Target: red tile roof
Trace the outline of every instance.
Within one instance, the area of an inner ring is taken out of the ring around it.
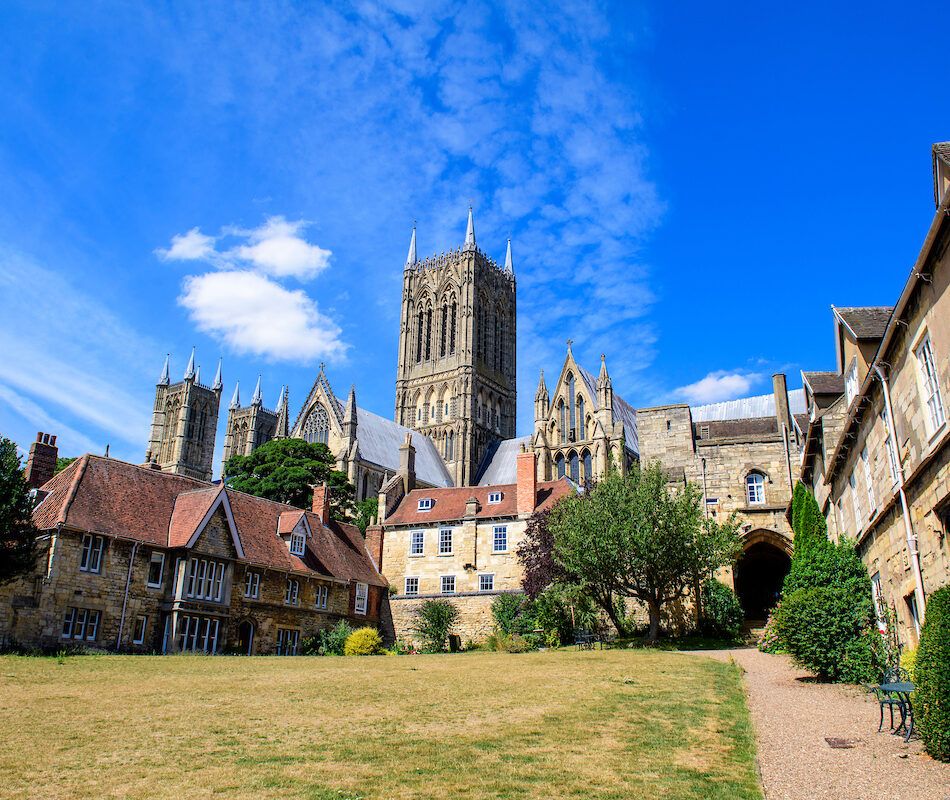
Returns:
[[[516,517],[517,484],[437,489],[416,489],[408,493],[391,515],[384,520],[384,526],[415,525],[462,519],[465,515],[465,507],[468,500],[474,496],[480,506],[475,518]],[[577,490],[566,477],[554,481],[537,483],[535,511],[552,507],[559,499]],[[421,512],[418,508],[418,501],[424,498],[433,499],[431,510]],[[502,499],[500,503],[489,504],[488,497],[491,492],[502,492]]]
[[[221,492],[222,486],[98,456],[84,455],[42,487],[49,494],[34,511],[34,524],[43,531],[58,526],[128,539],[159,547],[184,547]],[[357,527],[334,521],[323,527],[316,515],[290,506],[227,489],[227,496],[246,561],[272,569],[307,572],[382,586],[387,585],[373,565]],[[282,517],[298,519],[304,512],[313,534],[303,558],[293,557],[278,533]]]

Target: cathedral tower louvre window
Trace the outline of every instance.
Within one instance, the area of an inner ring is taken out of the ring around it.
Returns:
[[[329,417],[326,410],[322,404],[317,403],[310,411],[303,426],[303,437],[305,441],[312,443],[322,443],[327,444],[329,437]]]

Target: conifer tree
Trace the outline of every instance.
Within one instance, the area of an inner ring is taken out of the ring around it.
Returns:
[[[37,532],[32,523],[33,500],[21,469],[20,461],[14,442],[6,438],[0,438],[0,585],[32,570],[36,559],[36,540]]]

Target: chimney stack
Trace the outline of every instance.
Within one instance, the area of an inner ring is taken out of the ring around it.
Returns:
[[[321,486],[313,486],[313,492],[312,511],[320,520],[322,524],[327,525],[330,519],[330,497],[328,488],[325,481]]]
[[[517,470],[516,510],[519,515],[529,515],[533,513],[536,505],[537,485],[537,476],[536,455],[533,450],[527,451],[522,450],[517,456],[516,470]]]
[[[399,474],[403,481],[405,494],[407,494],[415,488],[415,449],[412,443],[411,433],[407,433],[405,441],[400,447],[400,461]]]
[[[36,441],[31,445],[25,471],[25,478],[28,484],[32,488],[38,489],[51,479],[55,474],[58,451],[56,444],[56,436],[38,431]]]
[[[775,401],[775,412],[780,431],[782,425],[785,425],[790,434],[792,430],[792,422],[789,405],[786,377],[783,373],[777,373],[773,375],[773,390]]]

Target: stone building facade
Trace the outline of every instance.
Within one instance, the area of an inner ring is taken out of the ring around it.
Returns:
[[[514,438],[516,425],[516,285],[512,264],[510,239],[503,268],[476,246],[473,216],[470,208],[464,245],[459,249],[418,261],[414,229],[403,275],[403,288],[397,365],[395,419],[401,425],[421,432],[432,439],[456,486],[475,484],[479,466],[489,447],[498,440]]]
[[[414,639],[415,612],[425,600],[435,598],[449,599],[459,610],[461,616],[452,631],[464,640],[483,641],[494,627],[490,604],[499,594],[521,591],[522,569],[516,555],[530,515],[547,508],[577,489],[565,478],[553,481],[537,481],[536,454],[529,450],[517,455],[517,477],[515,482],[484,487],[421,489],[415,486],[412,446],[408,442],[403,449],[403,466],[380,498],[382,524],[368,529],[367,536],[370,551],[376,553],[376,563],[390,583],[393,636],[410,641]]]
[[[181,651],[296,654],[304,639],[344,618],[354,625],[378,624],[387,586],[368,555],[358,528],[330,520],[327,488],[316,488],[313,511],[304,511],[175,474],[87,454],[43,486],[44,497],[34,512],[34,523],[40,531],[41,553],[34,572],[0,588],[0,642],[52,649],[74,644],[115,651],[169,653]]]
[[[236,455],[249,455],[254,449],[272,439],[288,437],[288,400],[286,387],[282,387],[276,410],[269,410],[264,407],[261,386],[261,382],[259,377],[250,405],[246,407],[241,406],[239,388],[237,382],[229,408],[222,457],[222,474],[229,458]]]
[[[212,476],[212,465],[219,407],[223,387],[220,361],[212,386],[201,384],[199,370],[195,365],[195,354],[193,350],[182,381],[174,384],[170,383],[169,362],[167,357],[156,390],[149,442],[145,459],[146,463],[155,464],[163,471],[209,481]]]
[[[803,455],[803,473],[822,503],[831,531],[854,539],[870,573],[881,617],[884,606],[894,612],[902,642],[915,644],[924,617],[927,595],[950,581],[950,429],[947,419],[950,390],[950,199],[945,175],[950,174],[950,143],[934,146],[934,183],[938,207],[920,252],[894,308],[834,308],[838,367],[843,393],[825,410],[816,402],[812,417],[823,422],[832,410],[836,419],[833,428],[811,424]]]

